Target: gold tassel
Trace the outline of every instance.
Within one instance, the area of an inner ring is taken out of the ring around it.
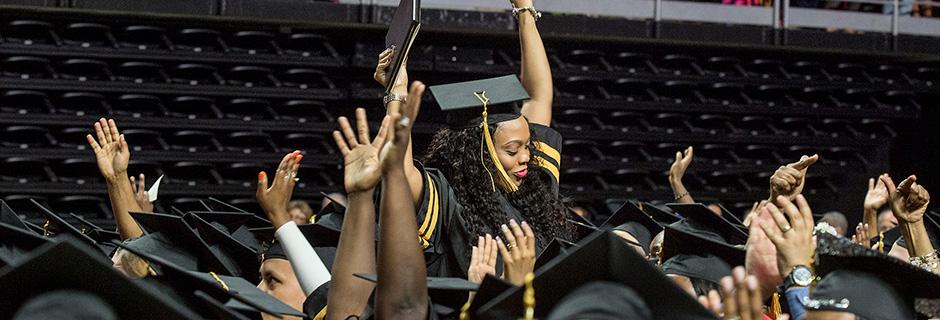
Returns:
[[[49,231],[50,221],[48,220],[46,220],[42,227],[43,231],[43,236],[49,237],[51,234]]]
[[[774,291],[772,298],[771,304],[769,312],[769,317],[773,319],[777,319],[782,313],[782,309],[780,301],[780,297],[779,293],[775,292]]]
[[[487,109],[489,100],[485,95],[486,91],[474,92],[474,95],[482,102],[483,106],[482,120],[481,127],[483,132],[481,144],[481,149],[480,153],[481,163],[489,175],[491,182],[492,190],[496,192],[496,185],[491,173],[486,166],[483,155],[483,145],[485,145],[492,161],[504,185],[507,192],[514,192],[518,190],[518,188],[509,175],[502,167],[496,153],[496,149],[489,131],[487,121],[488,113]]]
[[[884,253],[884,232],[880,232],[879,235],[879,239],[877,243],[878,251],[882,253]]]
[[[464,305],[462,306],[459,317],[459,320],[468,320],[470,319],[469,314],[469,309],[473,301],[474,295],[473,293],[470,293],[468,299]]]
[[[225,291],[229,291],[230,290],[226,283],[214,272],[209,272],[209,273],[221,286]]]
[[[534,277],[534,273],[531,272],[526,275],[525,280],[525,288],[523,300],[524,305],[525,309],[525,315],[524,320],[534,320],[535,318],[534,313],[536,304],[535,295],[535,290],[533,285]]]

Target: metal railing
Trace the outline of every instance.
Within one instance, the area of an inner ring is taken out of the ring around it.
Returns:
[[[547,12],[641,19],[650,19],[654,21],[689,21],[768,26],[777,29],[800,27],[835,29],[846,29],[871,32],[880,32],[893,35],[906,34],[935,36],[940,37],[940,18],[920,18],[900,14],[899,10],[903,2],[899,0],[820,0],[830,2],[873,4],[889,6],[893,9],[890,13],[859,12],[818,8],[792,7],[790,0],[773,0],[771,6],[739,6],[727,4],[683,1],[677,0],[536,0],[537,8]],[[422,0],[422,6],[426,8],[483,11],[508,11],[508,0]],[[398,4],[399,0],[340,0],[340,2],[352,4],[394,6]],[[931,5],[932,1],[916,0],[909,3]]]

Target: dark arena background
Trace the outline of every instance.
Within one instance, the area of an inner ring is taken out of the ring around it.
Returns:
[[[565,135],[562,190],[601,220],[624,198],[664,202],[672,198],[666,176],[676,151],[692,144],[697,154],[684,183],[700,202],[718,202],[736,214],[743,214],[755,199],[765,198],[769,176],[777,166],[817,152],[822,158],[807,178],[807,192],[818,212],[837,210],[847,214],[852,225],[860,220],[867,179],[891,169],[901,175],[918,169],[926,186],[938,179],[938,94],[940,90],[940,19],[892,15],[868,7],[870,12],[817,8],[725,5],[705,2],[637,1],[632,6],[614,1],[544,1],[541,28],[551,62],[556,89],[555,126]],[[386,26],[395,10],[388,1],[343,1],[339,3],[292,0],[176,1],[0,1],[0,195],[17,212],[38,223],[41,217],[27,199],[34,198],[56,210],[72,212],[101,225],[113,225],[107,196],[84,136],[101,116],[118,119],[133,149],[129,174],[166,175],[156,211],[199,209],[199,200],[212,196],[256,212],[253,177],[281,153],[300,148],[307,156],[296,197],[319,202],[320,192],[342,192],[341,160],[329,136],[339,115],[351,116],[355,107],[364,107],[380,116],[383,91],[371,78]],[[512,16],[504,13],[502,1],[425,1],[422,30],[410,57],[411,78],[433,84],[469,80],[518,71],[518,41]],[[436,107],[424,108],[414,138],[419,155],[442,119]]]

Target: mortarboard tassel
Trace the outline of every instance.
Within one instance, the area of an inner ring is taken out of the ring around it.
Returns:
[[[881,253],[884,253],[884,232],[880,232],[878,237],[879,237],[877,244],[878,251]]]
[[[491,173],[486,167],[483,154],[483,146],[485,145],[492,161],[504,185],[508,192],[514,192],[518,190],[518,188],[508,174],[502,167],[496,154],[496,150],[489,131],[488,128],[487,118],[488,114],[487,108],[489,100],[485,95],[486,91],[474,92],[474,95],[482,102],[483,106],[482,120],[481,127],[483,132],[482,136],[480,156],[483,167],[487,172],[491,181],[492,190],[496,192],[496,185]]]
[[[777,319],[782,313],[782,307],[780,301],[780,296],[778,292],[773,292],[772,298],[770,307],[768,311],[769,315],[768,316],[773,319]]]
[[[534,277],[535,279],[534,273],[530,272],[525,277],[525,289],[523,299],[525,310],[525,315],[524,320],[534,320],[535,318],[534,314],[535,310],[536,303],[535,294],[535,290],[533,285]]]

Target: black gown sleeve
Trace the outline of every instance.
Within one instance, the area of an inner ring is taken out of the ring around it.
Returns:
[[[540,124],[530,123],[530,127],[533,133],[533,143],[537,149],[533,151],[533,159],[539,168],[550,174],[554,179],[554,187],[557,192],[560,175],[561,161],[561,155],[563,140],[562,135],[557,131],[549,127]]]

